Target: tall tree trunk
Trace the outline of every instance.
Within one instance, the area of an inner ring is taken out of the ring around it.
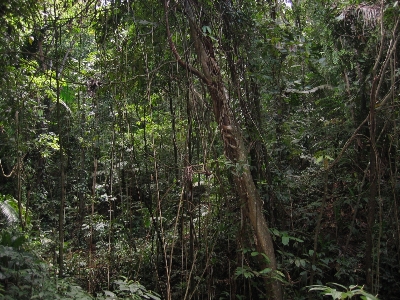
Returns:
[[[375,135],[376,127],[376,121],[375,110],[376,100],[375,100],[377,81],[377,77],[375,77],[372,86],[370,102],[370,111],[369,115],[370,119],[369,125],[370,145],[370,187],[368,205],[367,225],[366,246],[365,264],[366,280],[367,287],[372,291],[374,290],[373,283],[373,266],[372,262],[373,258],[373,228],[375,221],[376,199],[378,185],[377,162],[378,157],[376,150],[376,139]]]
[[[219,127],[224,144],[224,150],[226,158],[237,168],[233,170],[235,184],[240,198],[246,204],[249,219],[255,233],[259,250],[267,255],[269,259],[268,267],[275,271],[277,266],[272,239],[263,211],[262,205],[262,201],[255,187],[248,163],[248,152],[245,145],[240,127],[235,122],[232,111],[229,105],[229,96],[218,64],[214,56],[214,50],[209,38],[203,36],[201,31],[196,24],[195,19],[194,4],[186,0],[184,9],[189,22],[191,35],[199,62],[201,66],[201,71],[194,68],[181,59],[172,40],[169,28],[168,15],[168,5],[166,0],[164,2],[166,17],[167,33],[170,46],[179,64],[186,68],[201,79],[206,84],[212,100],[214,115]],[[278,300],[282,299],[282,290],[279,281],[271,278],[268,282],[268,288],[271,292],[271,298]]]

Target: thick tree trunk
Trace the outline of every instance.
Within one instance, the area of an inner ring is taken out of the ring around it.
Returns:
[[[197,76],[206,84],[212,100],[214,115],[218,124],[224,144],[225,157],[235,166],[232,170],[237,191],[243,203],[246,203],[249,219],[255,233],[259,250],[267,255],[269,259],[268,267],[275,271],[277,266],[272,239],[263,211],[262,202],[253,181],[248,162],[248,152],[245,145],[240,127],[236,123],[232,111],[229,105],[229,96],[222,77],[219,66],[214,56],[214,51],[213,46],[209,38],[203,36],[195,21],[194,4],[188,0],[186,0],[184,9],[190,25],[191,36],[194,44],[197,57],[201,66],[201,71],[197,70],[182,60],[177,51],[170,34],[168,20],[168,6],[166,0],[164,3],[165,7],[167,30],[168,37],[171,49],[179,63]],[[282,300],[282,290],[279,281],[271,278],[267,281],[271,299]]]
[[[214,114],[219,126],[224,144],[225,155],[232,163],[235,166],[233,171],[236,188],[241,200],[246,204],[251,225],[255,232],[259,249],[266,254],[270,261],[268,267],[275,271],[277,267],[272,239],[263,211],[262,201],[255,186],[250,170],[248,162],[248,152],[246,148],[242,137],[241,130],[236,124],[233,118],[232,112],[228,104],[229,99],[220,74],[217,74],[207,86],[213,102]],[[281,287],[279,281],[274,280],[269,283],[273,299],[282,299]]]

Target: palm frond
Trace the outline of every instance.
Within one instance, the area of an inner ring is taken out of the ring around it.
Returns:
[[[1,215],[3,215],[9,225],[16,223],[17,221],[18,223],[18,204],[17,202],[14,198],[0,195],[0,205],[0,209]]]

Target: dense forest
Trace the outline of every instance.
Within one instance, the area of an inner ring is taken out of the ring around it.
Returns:
[[[294,299],[400,299],[400,160],[400,50],[400,1],[318,0],[7,0],[0,3],[0,299]]]

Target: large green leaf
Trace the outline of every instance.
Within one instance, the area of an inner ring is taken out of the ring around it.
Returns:
[[[69,87],[69,85],[68,84],[64,84],[61,89],[60,94],[61,99],[65,102],[65,103],[70,104],[74,101],[74,96],[73,89]]]

